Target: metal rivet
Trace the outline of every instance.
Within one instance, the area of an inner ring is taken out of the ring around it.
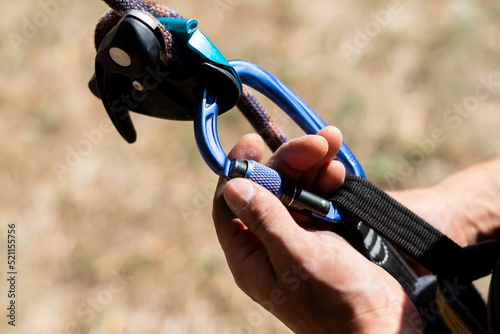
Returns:
[[[145,88],[142,84],[142,83],[137,80],[133,81],[132,84],[133,88],[137,90],[137,91],[141,91],[141,92],[145,90]]]
[[[114,47],[109,50],[109,54],[112,60],[117,64],[123,67],[127,67],[131,65],[132,62],[130,56],[123,50],[119,48],[115,47]]]

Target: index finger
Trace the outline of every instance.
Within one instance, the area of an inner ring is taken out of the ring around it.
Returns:
[[[314,173],[309,172],[309,178],[315,180],[317,173],[335,157],[342,143],[342,134],[338,129],[332,126],[327,126],[315,135],[308,135],[300,138],[294,139],[282,145],[275,153],[268,162],[268,166],[280,172],[283,177],[289,181],[296,182],[301,178],[305,172],[314,169]]]

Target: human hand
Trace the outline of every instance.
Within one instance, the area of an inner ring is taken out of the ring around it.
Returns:
[[[214,199],[213,216],[218,237],[235,280],[241,289],[297,333],[421,333],[421,325],[418,312],[401,287],[389,274],[367,260],[342,238],[333,232],[316,230],[310,226],[310,221],[298,214],[289,212],[276,197],[262,187],[244,179],[234,179],[228,182],[221,180]],[[341,163],[332,160],[341,145],[341,134],[336,128],[327,127],[314,136],[306,136],[283,145],[271,158],[267,165],[281,172],[284,178],[320,195],[326,196],[342,185],[345,172]],[[261,160],[263,152],[262,140],[258,136],[248,135],[238,142],[229,155],[231,158]]]
[[[389,192],[390,195],[417,214],[461,246],[468,246],[483,241],[500,240],[500,191],[500,179],[498,172],[500,165],[500,157],[477,164],[453,174],[432,187]]]

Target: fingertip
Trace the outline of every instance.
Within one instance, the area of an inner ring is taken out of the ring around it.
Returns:
[[[323,168],[318,176],[317,189],[318,193],[324,196],[330,195],[341,187],[344,182],[346,173],[345,166],[341,162],[333,159],[330,163]]]
[[[285,178],[292,180],[297,180],[305,170],[306,171],[324,159],[329,150],[329,143],[325,137],[314,135],[307,135],[300,138],[294,139],[281,146],[275,153],[268,162],[268,165],[272,168],[280,171]]]
[[[326,138],[330,138],[342,141],[342,133],[339,128],[336,127],[331,125],[328,125],[319,131],[318,134]]]
[[[251,181],[241,178],[236,178],[229,181],[226,185],[224,189],[224,197],[229,208],[238,216],[242,211],[246,209],[253,198],[256,194],[256,190],[253,185]]]
[[[287,209],[276,196],[263,187],[246,179],[240,178],[235,178],[228,182],[224,190],[224,196],[228,206],[231,210],[256,237],[263,242],[266,247],[272,244],[274,240],[281,239],[286,239],[291,232],[296,230],[299,227],[291,217]]]
[[[312,135],[307,135],[289,143],[294,145],[294,154],[288,152],[288,159],[290,163],[295,163],[303,160],[303,166],[297,166],[298,169],[302,171],[311,168],[315,164],[322,160],[324,156],[328,153],[329,147],[328,139],[322,136]]]
[[[329,150],[337,152],[339,150],[343,140],[343,136],[342,133],[337,127],[333,126],[326,126],[326,127],[319,131],[318,134],[319,135],[326,139],[329,147]]]

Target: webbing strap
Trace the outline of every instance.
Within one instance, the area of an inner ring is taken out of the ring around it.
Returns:
[[[490,327],[491,327],[490,331],[494,333],[500,333],[500,311],[499,313],[500,307],[500,258],[496,264],[493,272],[490,285],[489,296],[488,310],[490,321]]]
[[[339,211],[350,215],[363,222],[432,272],[443,279],[452,279],[459,277],[463,280],[470,281],[488,274],[499,252],[499,246],[495,243],[488,247],[472,247],[464,249],[450,239],[421,218],[365,179],[354,175],[347,175],[343,185],[331,198],[332,203],[338,207]]]
[[[449,330],[453,333],[474,334],[472,330],[469,326],[459,315],[451,306],[444,297],[442,291],[438,286],[436,293],[436,304],[440,315],[445,324]]]
[[[363,223],[359,222],[356,227],[354,224],[351,228],[355,229],[363,243],[364,250],[360,250],[369,260],[382,268],[397,280],[410,298],[414,298],[414,291],[418,278],[412,269],[408,265],[397,250],[383,237]]]
[[[486,330],[487,324],[487,308],[482,298],[477,291],[472,285],[465,286],[455,285],[449,282],[438,280],[436,294],[435,305],[443,322],[451,333],[464,333],[485,334],[489,332]]]

